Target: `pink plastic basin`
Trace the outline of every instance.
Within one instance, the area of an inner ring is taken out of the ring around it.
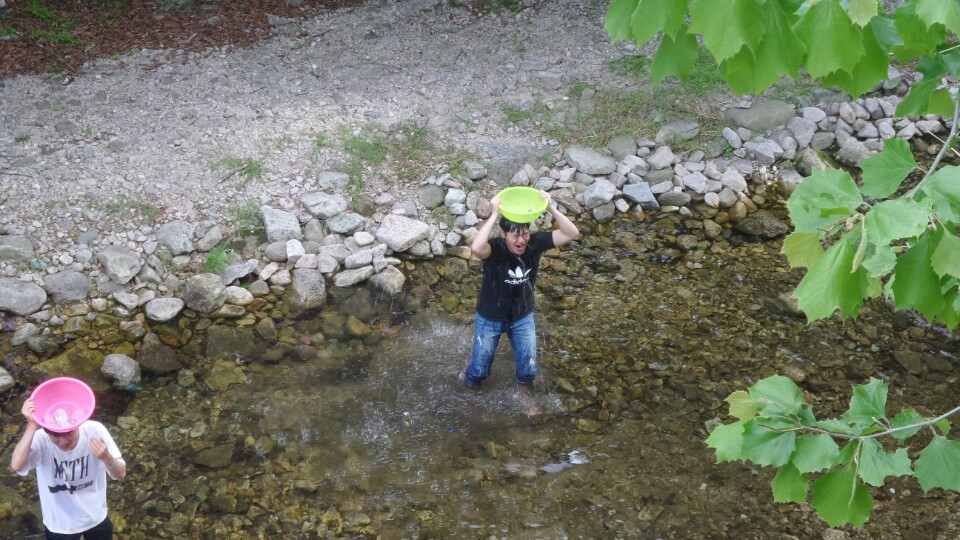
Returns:
[[[95,406],[95,397],[91,388],[85,382],[69,377],[60,377],[45,381],[35,388],[31,396],[35,404],[33,418],[40,426],[49,431],[60,433],[72,431],[92,416]]]

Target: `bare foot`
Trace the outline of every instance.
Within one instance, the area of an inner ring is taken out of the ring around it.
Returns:
[[[528,388],[522,386],[518,386],[516,394],[519,403],[524,409],[525,414],[529,417],[538,416],[541,412],[541,408]]]

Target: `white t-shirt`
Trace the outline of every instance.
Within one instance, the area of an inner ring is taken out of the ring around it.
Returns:
[[[37,469],[37,481],[44,525],[49,531],[60,534],[75,534],[88,530],[103,521],[107,516],[106,492],[108,472],[104,463],[95,457],[90,449],[91,438],[99,438],[103,440],[110,454],[116,459],[122,461],[120,452],[108,431],[100,422],[86,421],[79,428],[79,439],[75,448],[67,452],[61,451],[50,439],[47,433],[41,429],[36,430],[31,444],[28,462],[25,468],[17,472],[21,475],[27,475],[31,469]]]

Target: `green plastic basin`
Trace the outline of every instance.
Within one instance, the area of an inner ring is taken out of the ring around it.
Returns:
[[[533,188],[517,186],[504,189],[498,195],[501,202],[500,207],[501,214],[511,221],[518,223],[530,223],[537,219],[547,207],[548,200],[541,197],[539,191]]]

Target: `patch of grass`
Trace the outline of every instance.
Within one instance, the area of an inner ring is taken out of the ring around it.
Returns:
[[[442,205],[432,210],[433,217],[439,222],[445,223],[449,229],[453,229],[456,222],[456,216],[452,214],[446,206]]]
[[[0,36],[9,40],[16,40],[20,39],[20,35],[13,27],[3,21],[0,25]]]
[[[331,144],[329,137],[323,133],[317,133],[314,137],[314,148],[318,150],[329,147]]]
[[[387,149],[390,154],[398,159],[405,160],[421,160],[427,155],[436,150],[435,145],[430,142],[429,137],[430,133],[429,129],[414,122],[405,122],[395,126],[391,134],[387,137],[386,142]]]
[[[386,159],[383,142],[379,137],[375,136],[368,138],[350,135],[343,142],[343,149],[352,156],[363,163],[373,165],[377,165],[383,163]]]
[[[546,122],[550,122],[553,118],[553,111],[543,102],[538,101],[531,106],[518,108],[512,107],[508,107],[503,110],[505,116],[505,120],[509,123],[515,124],[538,118]]]
[[[243,186],[256,179],[261,179],[264,173],[264,166],[262,162],[251,159],[243,159],[232,156],[228,156],[224,158],[208,164],[211,171],[222,169],[226,169],[234,174],[240,175],[243,179],[242,184]]]
[[[86,205],[92,209],[99,209],[111,216],[121,219],[130,219],[138,215],[151,224],[155,222],[156,218],[160,211],[160,209],[154,205],[132,201],[125,196],[121,196],[102,204],[91,201]]]
[[[160,261],[169,272],[174,273],[177,271],[177,267],[173,260],[166,254],[158,251],[157,256]]]
[[[29,135],[19,135],[15,137],[15,142],[18,143],[25,143],[30,140],[30,136]]]
[[[682,95],[692,95],[698,97],[703,97],[715,92],[730,92],[729,88],[722,76],[720,68],[714,61],[710,53],[705,48],[699,47],[698,54],[687,80],[680,83],[678,89],[674,86],[662,85],[672,93]],[[625,56],[607,61],[608,68],[616,74],[631,78],[638,82],[652,82],[651,77],[652,58],[644,56]]]
[[[499,13],[502,9],[506,9],[512,12],[517,12],[521,9],[518,0],[467,0],[463,1],[457,0],[447,0],[447,6],[454,7],[465,6],[475,11],[482,13]]]
[[[581,98],[585,90],[591,86],[587,83],[582,81],[575,81],[570,87],[567,92],[567,96],[572,99],[577,99]]]
[[[577,108],[567,115],[566,125],[547,125],[544,134],[565,144],[580,143],[594,147],[602,146],[615,135],[625,133],[641,133],[652,137],[663,123],[678,119],[694,119],[701,125],[701,140],[685,141],[674,150],[685,150],[696,148],[721,128],[720,119],[712,112],[720,109],[709,104],[726,96],[731,92],[707,51],[701,48],[698,57],[687,81],[683,82],[672,80],[654,86],[649,78],[649,59],[641,57],[626,57],[609,62],[612,71],[637,79],[636,91],[598,90],[594,98],[587,104],[572,103]],[[585,91],[588,85],[576,83],[570,93]]]
[[[652,63],[652,59],[645,56],[624,56],[620,58],[607,60],[607,65],[611,72],[638,80],[644,79],[650,76],[649,69]]]
[[[32,0],[25,5],[25,10],[28,14],[42,22],[51,23],[57,19],[56,15],[49,9],[41,5],[36,0]]]
[[[517,34],[511,34],[511,38],[514,50],[516,52],[521,54],[527,51],[527,47],[525,43],[522,42]]]
[[[698,57],[691,70],[688,80],[683,83],[683,87],[684,93],[693,95],[699,97],[703,97],[714,93],[721,92],[729,93],[730,89],[722,76],[720,68],[714,61],[710,53],[702,47],[698,51]]]
[[[218,244],[206,254],[204,261],[204,268],[208,271],[206,272],[217,274],[226,268],[229,261],[230,251],[223,246]]]
[[[51,10],[41,5],[36,0],[32,0],[24,8],[27,13],[32,17],[38,20],[44,27],[43,29],[31,29],[29,33],[32,37],[45,40],[55,44],[76,45],[80,44],[71,34],[72,30],[76,28],[78,21],[71,19],[61,19]]]
[[[153,225],[160,210],[159,208],[153,205],[147,204],[141,204],[136,207],[140,215],[147,221]]]
[[[227,208],[226,212],[231,226],[233,230],[240,234],[256,234],[263,230],[263,216],[259,206],[255,201],[249,201],[248,202],[236,204]]]

